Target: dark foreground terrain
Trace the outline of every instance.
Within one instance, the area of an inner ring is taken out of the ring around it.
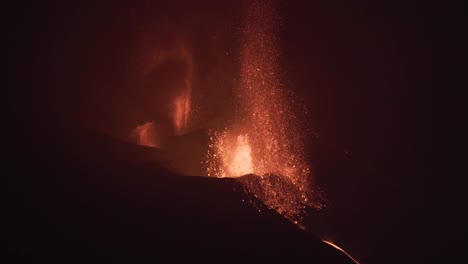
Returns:
[[[158,150],[120,142],[83,130],[60,137],[54,142],[45,143],[39,153],[35,150],[18,155],[16,171],[11,172],[14,177],[14,204],[13,222],[8,231],[11,236],[8,245],[9,255],[19,262],[24,260],[69,262],[94,260],[131,262],[162,259],[168,261],[186,260],[191,261],[246,261],[257,259],[264,261],[277,259],[300,260],[317,263],[353,263],[346,255],[326,244],[312,234],[304,232],[272,210],[257,202],[255,207],[245,201],[251,198],[235,180],[184,176],[176,175],[162,168],[154,159],[158,159]]]

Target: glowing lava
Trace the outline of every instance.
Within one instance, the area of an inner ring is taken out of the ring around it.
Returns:
[[[325,243],[342,252],[346,255],[353,261],[358,264],[360,263],[354,259],[354,258],[341,248],[333,243],[325,240],[321,240]]]
[[[245,135],[238,135],[237,139],[227,140],[219,140],[215,142],[216,146],[216,150],[219,155],[219,159],[221,159],[222,164],[225,164],[226,166],[219,167],[219,171],[217,171],[219,177],[237,177],[245,175],[254,173],[254,169],[252,161],[252,152],[248,137]]]
[[[206,163],[208,176],[217,177],[237,177],[247,174],[255,174],[257,177],[243,177],[238,179],[244,184],[248,190],[259,198],[267,205],[275,209],[291,220],[296,221],[303,209],[310,206],[321,207],[314,192],[309,168],[304,154],[301,125],[294,114],[291,108],[292,99],[283,88],[279,75],[279,55],[277,45],[277,32],[280,22],[277,13],[277,6],[269,0],[250,1],[246,10],[240,58],[241,63],[240,84],[235,92],[237,99],[235,119],[222,131],[217,132],[212,136]]]

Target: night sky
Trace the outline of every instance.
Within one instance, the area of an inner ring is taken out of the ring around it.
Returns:
[[[280,64],[283,83],[292,91],[307,111],[302,117],[307,126],[306,149],[315,179],[328,201],[328,207],[307,217],[313,233],[341,246],[362,263],[403,263],[452,257],[463,236],[458,224],[463,222],[456,214],[452,196],[457,185],[451,176],[448,139],[452,134],[449,124],[455,120],[452,88],[460,86],[453,76],[459,70],[450,60],[455,57],[450,34],[457,31],[450,22],[458,20],[455,13],[448,14],[439,3],[398,1],[355,1],[345,4],[332,1],[283,1],[281,5],[282,27],[280,33]],[[130,129],[151,119],[161,120],[162,127],[168,126],[164,105],[165,98],[170,98],[172,90],[152,87],[171,87],[183,74],[176,63],[154,73],[154,79],[140,79],[139,70],[145,57],[156,49],[169,50],[179,43],[189,43],[195,65],[194,100],[201,106],[188,134],[179,138],[167,136],[176,152],[184,152],[178,173],[199,175],[203,173],[197,165],[206,151],[206,128],[230,117],[232,89],[238,83],[239,67],[238,55],[242,4],[235,1],[185,1],[122,3],[104,2],[96,3],[44,2],[13,7],[12,17],[8,17],[11,34],[11,48],[3,51],[13,58],[11,95],[5,96],[9,124],[5,124],[8,162],[8,204],[13,205],[12,224],[5,226],[11,237],[10,252],[17,253],[13,248],[30,248],[29,242],[17,242],[24,225],[36,221],[31,217],[42,205],[29,205],[39,193],[54,193],[60,187],[45,163],[60,160],[57,171],[67,170],[70,162],[79,172],[81,163],[69,161],[90,149],[111,148],[107,142],[128,143]],[[54,218],[54,214],[43,213],[43,219]],[[83,193],[88,191],[84,185],[76,190]],[[33,191],[36,185],[47,191]],[[80,177],[77,172],[68,177]],[[94,166],[86,165],[91,172]]]

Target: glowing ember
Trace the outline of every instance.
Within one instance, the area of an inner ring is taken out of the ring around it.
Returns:
[[[304,155],[301,126],[291,108],[289,96],[283,89],[279,76],[278,60],[279,56],[276,40],[279,21],[276,7],[271,1],[262,0],[249,3],[246,12],[240,59],[241,65],[240,86],[236,90],[237,100],[236,119],[222,131],[217,132],[212,136],[206,163],[208,175],[216,177],[237,177],[247,174],[253,174],[258,175],[239,178],[246,188],[268,205],[292,220],[296,220],[304,208],[309,206],[320,207],[313,190],[312,185],[310,171]]]
[[[131,136],[135,142],[136,144],[152,147],[158,147],[157,141],[156,143],[157,137],[156,132],[153,121],[149,122],[146,122],[145,124],[138,126],[134,129],[133,130]]]

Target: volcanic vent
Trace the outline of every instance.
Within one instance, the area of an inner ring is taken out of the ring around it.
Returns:
[[[304,153],[303,134],[303,127],[293,110],[294,101],[292,94],[287,91],[280,78],[278,36],[280,24],[279,7],[275,1],[260,0],[249,2],[244,12],[240,57],[240,84],[236,89],[236,115],[222,131],[213,131],[210,140],[209,152],[205,162],[207,174],[214,177],[237,177],[249,191],[259,198],[266,204],[292,221],[296,222],[305,208],[309,207],[322,208],[318,193],[315,190],[310,169]],[[244,177],[240,177],[247,174],[251,175]]]

